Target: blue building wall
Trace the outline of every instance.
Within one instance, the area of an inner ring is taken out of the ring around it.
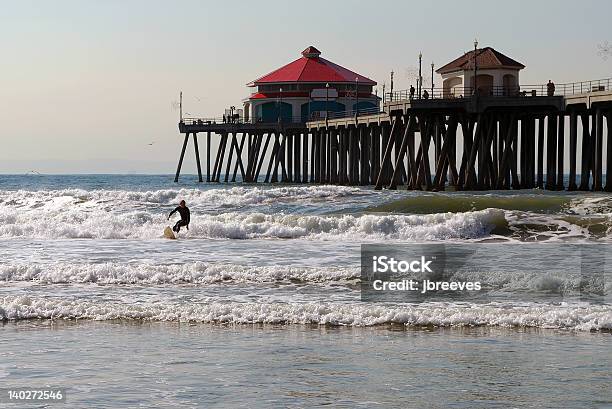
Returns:
[[[333,101],[310,101],[312,102],[302,104],[301,109],[301,116],[303,121],[307,121],[311,116],[310,114],[313,112],[327,111],[332,112],[342,112],[346,110],[346,106],[344,104]]]
[[[282,122],[292,122],[292,108],[291,104],[284,102],[267,102],[258,106],[256,115],[259,122],[277,122],[280,118]]]

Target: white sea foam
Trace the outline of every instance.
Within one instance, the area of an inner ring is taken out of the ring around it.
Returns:
[[[193,216],[189,230],[182,234],[184,238],[221,238],[240,239],[263,238],[297,238],[334,239],[344,238],[352,240],[384,238],[408,240],[474,239],[489,235],[495,227],[505,223],[504,214],[502,210],[488,209],[483,211],[421,215],[372,215],[312,216],[288,214],[267,214],[255,212],[243,213],[231,212],[214,215],[205,214]],[[146,211],[134,211],[117,213],[100,210],[85,212],[75,208],[69,208],[61,211],[35,210],[20,212],[0,207],[0,237],[49,238],[144,239],[159,238],[164,226],[168,224],[164,215],[150,213]]]
[[[248,302],[174,303],[166,302],[127,304],[119,304],[112,302],[95,302],[71,299],[39,298],[24,296],[8,296],[0,299],[0,319],[9,320],[47,319],[135,320],[243,324],[310,324],[340,326],[369,326],[389,324],[402,324],[408,326],[440,326],[444,327],[483,326],[556,328],[586,331],[612,329],[612,307],[606,306],[567,305],[558,306],[538,305],[512,306],[497,304],[426,304],[399,306],[389,306],[365,304],[325,303],[258,303]]]
[[[28,191],[24,190],[12,191],[0,191],[0,206],[16,208],[21,210],[34,209],[45,209],[50,210],[66,208],[75,205],[82,209],[95,208],[108,209],[116,207],[125,208],[140,204],[157,205],[174,205],[181,199],[186,200],[190,206],[211,205],[226,207],[260,204],[282,201],[315,200],[340,198],[372,194],[372,191],[353,187],[324,185],[322,186],[301,186],[266,188],[258,187],[246,187],[216,188],[203,190],[197,189],[166,189],[151,191],[103,190],[62,189],[56,190]]]
[[[337,267],[247,266],[234,264],[197,262],[191,263],[163,265],[147,263],[73,263],[57,262],[44,264],[24,263],[7,263],[0,265],[0,282],[35,282],[43,284],[81,284],[88,283],[105,284],[132,284],[139,285],[190,284],[203,285],[215,283],[276,283],[280,282],[325,283],[332,282],[350,284],[358,282],[360,277],[360,267]],[[612,282],[599,275],[586,276],[579,273],[563,273],[493,272],[461,272],[445,278],[448,281],[478,281],[482,283],[485,290],[498,295],[502,292],[529,296],[529,294],[561,294],[565,295],[608,294],[612,293]]]
[[[360,274],[359,268],[329,267],[258,266],[252,267],[233,264],[209,264],[200,262],[183,264],[159,265],[144,263],[109,263],[96,264],[54,263],[40,265],[27,263],[0,265],[0,281],[33,281],[50,284],[59,283],[140,284],[204,284],[222,282],[261,282],[259,283],[286,281],[307,282],[322,282],[356,280]]]

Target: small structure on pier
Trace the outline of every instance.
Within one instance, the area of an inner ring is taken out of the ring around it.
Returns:
[[[556,85],[552,91],[549,84],[518,86],[518,75],[524,65],[488,47],[464,55],[439,69],[445,81],[443,88],[433,89],[429,98],[414,95],[413,90],[397,90],[386,94],[382,109],[378,108],[378,97],[371,93],[375,82],[321,58],[318,50],[311,46],[303,51],[303,57],[251,83],[258,90],[244,101],[252,117],[220,121],[216,118],[181,118],[178,127],[184,138],[175,177],[178,181],[188,141],[193,140],[199,182],[204,181],[197,135],[205,132],[206,182],[212,182],[331,183],[345,185],[372,185],[376,188],[438,190],[530,189],[534,188],[605,191],[612,192],[612,78]],[[375,112],[364,112],[361,104],[370,102]],[[461,99],[450,91],[460,89]],[[213,136],[217,143],[212,147]]]
[[[344,112],[365,112],[379,107],[379,98],[371,93],[376,82],[364,76],[325,59],[320,56],[321,52],[313,46],[309,46],[302,53],[302,57],[247,84],[256,90],[243,101],[246,121],[255,123],[302,122],[315,118],[325,118],[329,113]]]
[[[514,96],[519,93],[519,72],[526,66],[490,47],[469,51],[435,71],[442,76],[443,84],[443,93],[446,98],[466,96],[473,94],[475,82],[478,95]]]

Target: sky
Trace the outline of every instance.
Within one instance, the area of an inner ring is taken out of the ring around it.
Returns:
[[[184,96],[184,111],[196,116],[220,116],[226,106],[237,105],[250,93],[245,84],[299,57],[302,50],[312,44],[328,59],[388,86],[390,70],[395,71],[395,89],[409,88],[411,71],[418,67],[418,55],[421,51],[426,68],[432,62],[439,67],[472,48],[475,37],[481,46],[491,46],[526,65],[521,74],[521,83],[538,84],[552,80],[557,83],[612,77],[612,55],[605,59],[598,48],[612,43],[608,1],[431,1],[269,1],[180,1],[92,0],[18,1],[0,0],[0,173],[24,173],[32,170],[44,173],[174,173],[182,141],[177,128],[179,113],[175,106],[180,90]],[[192,173],[196,167],[189,149],[183,171]]]

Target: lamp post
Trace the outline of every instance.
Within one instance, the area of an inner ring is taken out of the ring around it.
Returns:
[[[278,122],[281,123],[282,121],[282,93],[283,91],[282,86],[279,90],[279,103],[278,118]]]
[[[419,55],[419,76],[417,82],[417,87],[418,97],[421,98],[422,84],[422,52],[420,52]]]
[[[476,58],[478,42],[476,38],[474,41],[474,86],[474,90],[473,92],[475,96],[477,93],[477,63]]]
[[[180,121],[182,124],[183,120],[182,105],[182,91],[180,91],[179,103],[180,117]]]
[[[359,101],[358,92],[358,77],[356,77],[355,80],[355,94],[356,98],[355,111],[355,115],[357,118],[358,114],[358,105]]]
[[[329,87],[330,87],[329,83],[326,83],[326,121],[328,121],[329,113],[328,105],[329,95]]]
[[[432,62],[431,65],[431,97],[433,100],[434,96],[434,62]]]
[[[387,84],[383,83],[382,88],[383,99],[382,97],[383,107],[384,105],[386,100],[385,97],[386,97],[385,92],[386,85]]]
[[[394,73],[395,72],[391,71],[390,76],[390,100],[392,103],[393,99],[393,91],[394,85],[393,81]]]

